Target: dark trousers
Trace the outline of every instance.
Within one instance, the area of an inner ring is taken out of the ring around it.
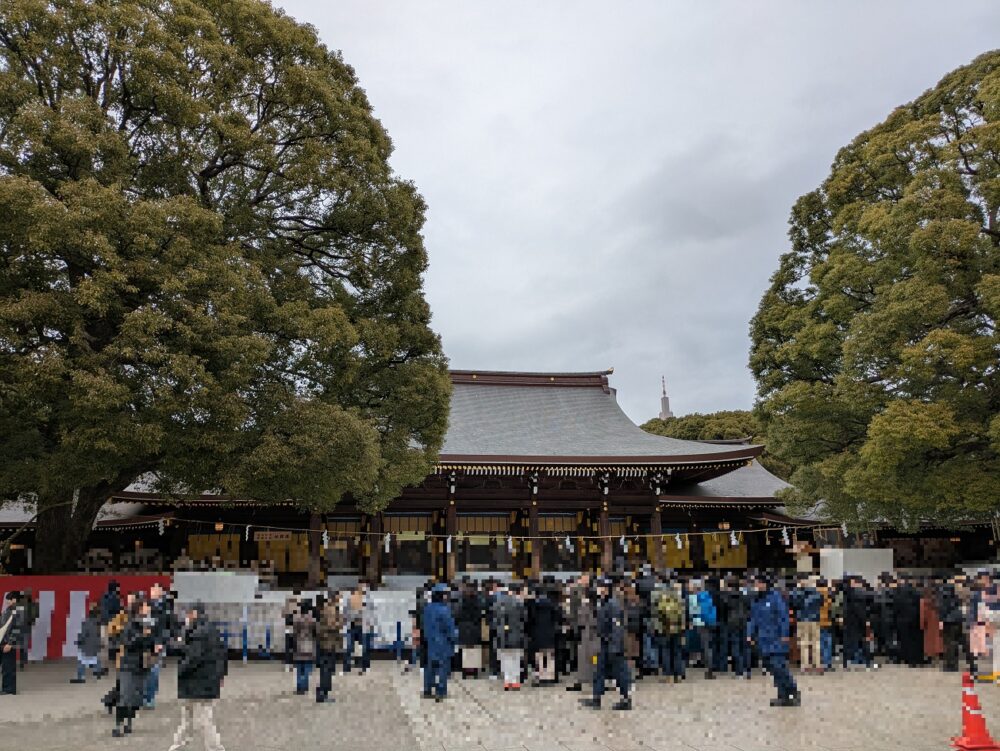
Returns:
[[[923,635],[918,622],[900,622],[898,628],[899,650],[901,660],[911,667],[915,667],[920,665],[924,662],[923,645]]]
[[[319,682],[316,691],[317,700],[323,700],[327,699],[332,689],[332,677],[336,667],[336,654],[332,651],[319,651],[317,659],[317,663],[319,670]]]
[[[942,636],[944,650],[943,655],[943,669],[949,671],[957,671],[959,668],[959,660],[960,652],[963,642],[963,631],[961,623],[943,623]]]
[[[788,659],[787,654],[770,654],[763,655],[768,671],[772,674],[779,698],[787,699],[798,693],[797,687],[788,666]]]
[[[12,694],[16,693],[17,650],[11,647],[10,651],[4,652],[0,651],[0,692],[7,694]]]
[[[428,659],[427,665],[424,669],[424,694],[431,695],[436,687],[436,695],[444,698],[447,694],[447,685],[450,669],[450,658],[445,659]]]
[[[683,634],[665,634],[655,636],[656,645],[658,650],[660,667],[664,676],[684,677],[686,672],[683,650]]]
[[[630,686],[630,678],[627,660],[623,654],[612,654],[602,649],[599,654],[593,680],[593,697],[598,700],[605,692],[605,680],[609,677],[615,680],[623,697],[628,697]]]
[[[750,646],[740,629],[733,628],[729,630],[728,639],[729,653],[732,659],[733,672],[737,675],[750,674]]]
[[[875,651],[879,654],[884,656],[887,662],[896,663],[900,661],[900,646],[895,623],[875,623],[873,629],[876,643],[875,647]]]
[[[850,663],[864,664],[870,668],[872,664],[872,658],[867,647],[867,642],[862,634],[852,631],[844,633],[843,652],[843,665],[846,669]]]
[[[363,670],[368,670],[370,667],[372,645],[374,634],[370,633],[364,633],[363,629],[361,625],[352,625],[346,635],[346,647],[343,664],[345,672],[350,672],[354,659],[353,655],[355,644],[360,643],[362,647],[361,666]]]
[[[712,669],[716,672],[726,673],[727,667],[729,652],[729,644],[732,630],[727,624],[718,624],[713,631],[713,664]]]
[[[557,639],[556,663],[557,675],[570,675],[574,673],[576,669],[576,655],[577,641],[566,638]]]
[[[706,671],[712,672],[714,668],[714,628],[707,626],[699,626],[697,629],[698,641],[699,639],[702,658]]]

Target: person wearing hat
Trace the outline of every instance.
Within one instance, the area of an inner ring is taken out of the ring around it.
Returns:
[[[423,698],[433,698],[440,703],[447,695],[447,684],[458,634],[457,629],[448,600],[449,589],[446,583],[438,583],[431,589],[431,602],[423,608],[421,637],[426,645],[426,657],[427,663],[424,669],[424,683]]]
[[[600,709],[607,677],[614,677],[622,697],[612,708],[616,710],[628,710],[632,708],[630,696],[630,677],[625,654],[625,614],[620,600],[611,593],[611,582],[603,578],[597,584],[597,595],[599,604],[597,610],[597,631],[601,642],[593,677],[593,696],[589,699],[581,699],[581,705],[595,709]]]
[[[756,597],[751,606],[751,611],[747,634],[748,639],[755,644],[768,670],[772,674],[778,694],[771,702],[771,706],[787,707],[800,705],[801,701],[800,694],[788,666],[788,656],[790,637],[790,623],[788,606],[779,592],[770,585],[766,575],[758,574],[755,578]]]
[[[6,593],[3,602],[3,607],[0,613],[0,694],[16,694],[17,649],[21,643],[24,626],[24,609],[19,603],[20,593],[15,591]]]

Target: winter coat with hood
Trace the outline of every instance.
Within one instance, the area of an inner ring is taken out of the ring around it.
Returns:
[[[227,650],[216,627],[201,615],[187,630],[181,659],[178,665],[178,699],[219,699],[222,682],[228,670]]]

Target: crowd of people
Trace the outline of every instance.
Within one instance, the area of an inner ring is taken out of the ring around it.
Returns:
[[[528,681],[536,687],[565,682],[567,690],[591,692],[582,704],[599,709],[608,682],[613,680],[621,696],[614,709],[631,709],[631,685],[646,678],[676,683],[686,679],[689,669],[701,669],[708,680],[724,674],[748,680],[756,667],[772,675],[777,691],[773,706],[795,706],[802,702],[791,667],[816,675],[839,669],[873,669],[890,662],[915,667],[934,664],[947,671],[958,671],[963,655],[969,670],[985,679],[1000,681],[1000,649],[993,649],[993,634],[1000,622],[1000,596],[993,574],[985,571],[976,576],[930,577],[883,575],[874,586],[858,575],[831,582],[813,574],[779,578],[768,574],[679,575],[654,573],[648,566],[638,573],[595,579],[586,573],[567,583],[550,578],[528,582],[465,579],[457,582],[429,584],[418,591],[412,616],[413,658],[423,668],[423,697],[443,701],[453,671],[469,679],[483,675],[502,680],[505,691],[518,691]],[[316,701],[330,701],[332,668],[341,654],[345,673],[359,654],[362,671],[368,668],[374,624],[367,584],[341,598],[337,592],[313,601],[289,599],[286,608],[289,670],[295,665],[298,693],[307,693],[312,665],[321,666]]]
[[[124,594],[113,580],[99,601],[91,604],[75,641],[78,653],[76,676],[69,681],[75,684],[85,683],[88,669],[98,681],[115,668],[115,681],[102,700],[108,714],[114,716],[113,737],[131,734],[138,711],[155,708],[161,668],[166,655],[178,656],[178,698],[180,702],[181,718],[170,749],[177,751],[188,744],[196,731],[200,732],[208,751],[222,751],[223,747],[213,719],[214,702],[219,698],[228,663],[226,647],[216,626],[207,619],[204,605],[197,603],[187,609],[182,619],[175,614],[173,598],[157,583],[147,591]]]
[[[984,570],[973,576],[925,577],[885,574],[872,585],[858,575],[830,582],[816,575],[775,576],[765,572],[710,575],[654,572],[649,566],[637,572],[597,578],[585,573],[568,580],[507,581],[494,578],[429,583],[417,590],[410,616],[412,647],[406,669],[422,668],[424,699],[446,700],[451,674],[502,681],[504,691],[563,684],[566,690],[590,693],[580,701],[584,707],[600,708],[609,683],[620,693],[613,709],[631,710],[634,684],[645,679],[677,684],[699,669],[707,680],[724,675],[746,680],[761,670],[771,675],[777,690],[772,706],[796,706],[802,703],[794,672],[819,674],[838,669],[876,669],[885,663],[958,671],[963,665],[981,680],[1000,681],[1000,590],[994,573]],[[179,618],[172,597],[155,583],[148,591],[123,594],[115,582],[90,606],[76,638],[78,654],[74,684],[101,679],[114,667],[116,679],[102,701],[114,719],[113,736],[128,735],[140,710],[155,708],[161,666],[168,655],[178,656],[178,692],[182,713],[171,750],[181,749],[198,730],[211,751],[223,749],[212,715],[227,671],[227,650],[219,630],[206,616],[204,605],[194,604]],[[299,695],[309,694],[312,672],[318,668],[315,701],[332,703],[334,675],[370,669],[378,620],[370,586],[362,581],[351,591],[289,597],[285,604],[285,659]],[[26,651],[34,607],[29,595],[6,593],[0,613],[0,693],[15,693],[17,664]]]

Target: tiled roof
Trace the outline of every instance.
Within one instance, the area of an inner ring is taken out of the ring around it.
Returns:
[[[522,379],[516,374],[505,374],[505,383],[490,382],[495,374],[483,373],[481,379],[471,380],[472,371],[460,371],[462,378],[453,380],[449,426],[441,453],[441,462],[475,457],[482,461],[512,461],[547,457],[557,460],[574,458],[609,461],[617,457],[639,461],[689,461],[748,458],[760,452],[757,446],[723,446],[663,437],[645,432],[631,421],[620,408],[613,389],[607,388],[606,374],[533,374]]]
[[[778,491],[791,487],[788,483],[771,473],[755,460],[747,466],[746,465],[724,475],[689,486],[667,488],[665,495],[673,497],[756,499],[773,499]]]

